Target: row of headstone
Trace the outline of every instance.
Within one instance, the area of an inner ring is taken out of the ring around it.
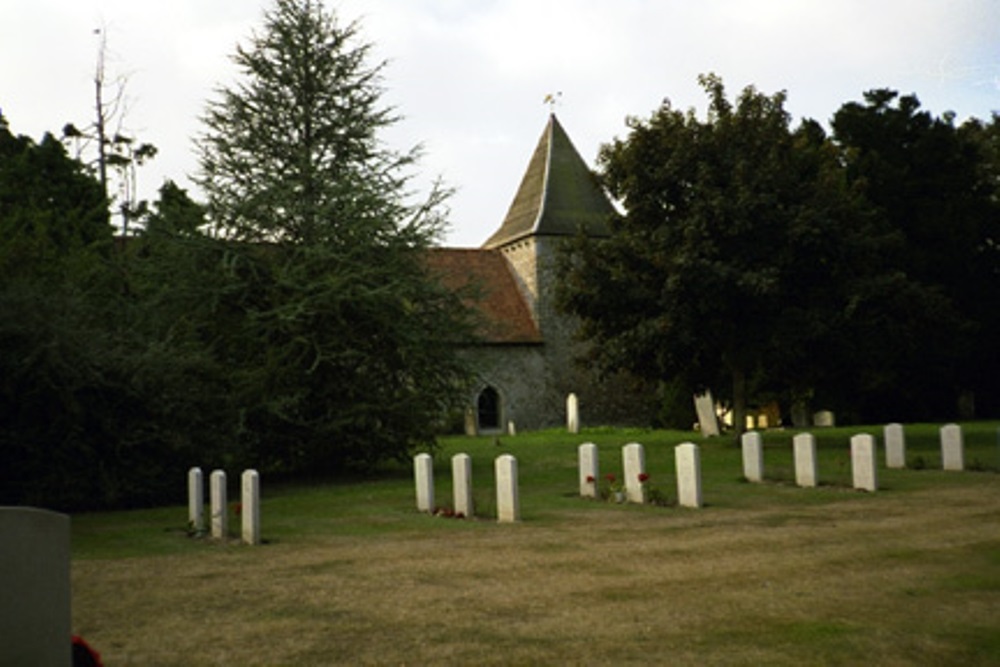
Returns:
[[[256,470],[248,469],[241,474],[241,502],[240,509],[242,542],[252,545],[261,544],[261,529],[260,486],[259,475]],[[214,470],[210,476],[209,488],[210,496],[210,535],[216,539],[224,539],[228,536],[227,477],[224,470]],[[206,530],[204,510],[204,486],[202,470],[194,466],[188,473],[189,522],[193,531],[200,534]]]
[[[520,520],[520,513],[517,459],[508,453],[496,458],[494,466],[497,498],[497,521],[502,522],[515,522]],[[472,489],[472,474],[471,457],[467,454],[461,453],[453,456],[451,460],[453,487],[453,511],[455,516],[473,518],[475,510]],[[417,510],[421,512],[434,513],[437,509],[435,504],[433,460],[430,454],[422,453],[414,456],[414,468]]]
[[[698,446],[692,443],[684,443],[675,447],[675,463],[677,479],[678,502],[681,506],[697,508],[702,507],[700,452]],[[624,499],[631,503],[643,504],[647,502],[647,478],[644,446],[639,443],[629,443],[622,447],[622,458],[624,481]],[[583,497],[596,498],[599,494],[597,485],[600,477],[598,449],[595,443],[583,443],[578,448],[579,493]]]
[[[852,481],[854,488],[869,491],[876,491],[878,487],[877,460],[877,448],[874,436],[867,434],[858,434],[851,438]],[[793,453],[795,464],[796,485],[803,487],[815,487],[817,483],[816,443],[813,434],[801,433],[793,437]],[[940,428],[940,439],[942,454],[942,466],[944,470],[960,471],[964,469],[964,441],[961,427],[957,424],[948,424]],[[764,480],[763,442],[760,432],[752,431],[741,436],[744,477],[751,482],[760,482]],[[886,454],[886,467],[892,469],[906,468],[906,450],[904,428],[900,423],[886,425],[883,432]]]

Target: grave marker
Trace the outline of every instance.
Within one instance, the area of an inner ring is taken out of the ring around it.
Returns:
[[[876,445],[874,436],[867,434],[859,434],[851,437],[851,455],[853,484],[854,488],[871,492],[875,492],[878,488],[877,471],[877,458]]]
[[[452,456],[453,498],[455,515],[460,514],[465,517],[472,517],[474,513],[474,506],[472,490],[472,466],[471,457],[465,453],[460,453]]]
[[[955,471],[960,471],[964,470],[964,441],[961,426],[953,423],[945,425],[940,428],[940,438],[942,453],[942,464],[944,470]]]
[[[599,466],[598,449],[595,443],[583,443],[578,448],[579,492],[582,497],[597,498],[598,494]]]
[[[197,467],[192,467],[188,473],[188,494],[189,516],[189,524],[192,530],[197,533],[203,532],[205,528],[204,521],[204,489],[203,474],[201,468]]]
[[[629,443],[622,448],[624,484],[627,502],[642,504],[646,503],[646,488],[641,476],[645,476],[646,472],[644,447],[639,443]]]
[[[72,663],[71,638],[70,517],[56,512],[28,507],[0,507],[0,624],[2,639],[0,646],[0,665],[52,665],[69,667]]]
[[[241,498],[242,540],[244,544],[257,545],[261,543],[260,513],[260,497],[259,474],[256,470],[248,469],[243,472],[241,478]]]
[[[700,451],[698,446],[689,442],[675,446],[675,463],[677,479],[678,497],[679,506],[698,508],[702,507],[702,498],[700,460]]]
[[[756,431],[750,431],[743,434],[741,438],[743,469],[745,478],[751,482],[762,482],[764,477],[763,443],[761,434]]]
[[[520,516],[517,461],[515,457],[509,454],[505,454],[498,457],[495,461],[495,469],[497,500],[497,516],[498,522],[515,522],[520,520]]]
[[[814,426],[819,427],[836,427],[836,422],[834,412],[827,410],[823,410],[815,413],[814,416]]]
[[[579,433],[580,424],[578,398],[575,393],[570,393],[567,398],[566,408],[567,410],[567,431],[572,434],[575,434]]]
[[[434,505],[435,500],[434,493],[433,468],[433,460],[430,454],[426,453],[419,453],[414,458],[414,468],[416,491],[416,502],[418,511],[423,512],[433,513],[435,508]]]
[[[884,426],[884,437],[886,460],[886,467],[892,469],[901,469],[906,468],[906,452],[904,428],[902,424],[896,423],[892,423]]]
[[[221,470],[214,470],[210,476],[210,500],[211,522],[211,534],[214,539],[225,539],[228,535],[227,481],[225,472]]]
[[[700,395],[695,395],[694,400],[700,433],[704,437],[711,437],[718,436],[720,433],[717,415],[716,416],[714,401],[710,390]]]
[[[811,433],[799,433],[793,439],[793,447],[795,464],[796,484],[801,487],[816,487],[818,483],[816,448],[816,439]]]

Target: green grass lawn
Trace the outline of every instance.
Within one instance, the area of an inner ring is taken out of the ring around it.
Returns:
[[[73,516],[74,630],[93,642],[109,664],[695,664],[1000,664],[1000,451],[996,423],[964,424],[967,472],[942,472],[937,425],[907,425],[908,470],[885,469],[881,428],[816,429],[820,487],[808,490],[795,487],[791,429],[765,432],[765,483],[751,484],[743,480],[740,451],[731,438],[702,439],[688,432],[594,429],[572,436],[557,430],[498,438],[444,437],[435,464],[437,505],[451,503],[450,456],[462,452],[472,455],[477,520],[438,519],[416,512],[412,465],[399,463],[368,477],[275,485],[262,478],[264,546],[253,547],[188,537],[185,479],[178,480],[178,506],[139,511]],[[674,446],[688,440],[701,446],[704,509],[621,505],[578,498],[577,447],[587,441],[599,446],[601,473],[622,474],[621,447],[630,441],[644,444],[649,481],[675,502]],[[503,452],[518,457],[521,523],[496,524],[492,461]],[[880,445],[879,492],[870,494],[851,489],[849,438],[860,431],[875,435]]]

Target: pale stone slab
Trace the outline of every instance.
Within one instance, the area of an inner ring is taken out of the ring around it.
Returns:
[[[509,436],[516,436],[517,434],[515,422],[513,420],[509,420],[507,426],[507,432]]]
[[[675,463],[677,479],[678,497],[678,504],[685,507],[699,508],[703,506],[700,461],[700,450],[698,446],[688,442],[675,446]]]
[[[645,453],[643,445],[634,442],[625,445],[622,450],[623,462],[624,485],[627,502],[641,504],[646,503],[646,488],[642,478],[646,474]]]
[[[579,434],[580,422],[578,398],[575,393],[570,393],[567,397],[566,407],[567,413],[567,431],[572,434]]]
[[[495,469],[497,500],[497,518],[499,522],[515,522],[520,520],[520,514],[517,459],[512,455],[505,454],[498,457],[495,461]]]
[[[460,453],[452,456],[453,500],[455,513],[467,517],[474,517],[474,505],[472,489],[472,457],[465,453]]]
[[[955,471],[960,471],[964,470],[964,440],[961,426],[957,424],[948,424],[940,428],[940,438],[942,453],[942,462],[944,470]]]
[[[472,437],[478,435],[478,428],[475,410],[471,407],[466,409],[464,417],[464,429],[465,435]]]
[[[41,509],[26,507],[0,507],[0,622],[0,665],[48,665],[69,667],[72,663],[71,640],[70,521],[69,516]]]
[[[244,544],[257,545],[261,543],[261,534],[260,481],[259,474],[256,470],[248,469],[243,472],[241,478],[241,508],[242,530],[242,540]]]
[[[204,488],[203,473],[200,467],[192,467],[188,473],[188,495],[189,517],[189,524],[192,530],[199,533],[205,530],[204,511]]]
[[[892,423],[885,426],[883,430],[885,447],[886,463],[887,468],[894,469],[901,469],[906,468],[906,455],[905,434],[903,425],[898,423]]]
[[[793,445],[796,479],[796,484],[801,487],[816,487],[818,483],[816,444],[815,437],[809,433],[799,433],[793,439]]]
[[[434,482],[433,475],[433,459],[429,453],[419,453],[414,458],[414,467],[417,511],[433,513],[435,508]]]
[[[815,412],[813,421],[815,427],[835,427],[836,425],[835,415],[832,411],[826,410]]]
[[[583,497],[597,498],[598,493],[599,469],[599,457],[597,445],[593,443],[583,443],[578,448],[579,493]]]
[[[744,477],[751,482],[762,482],[764,478],[763,442],[761,434],[756,431],[750,431],[745,433],[741,436],[742,456]]]
[[[210,476],[210,500],[211,522],[211,534],[214,539],[225,539],[228,535],[227,481],[226,474],[223,470],[214,470]]]
[[[867,434],[859,434],[851,437],[851,455],[853,484],[854,488],[871,492],[877,491],[878,486],[876,442],[874,436]]]
[[[719,425],[711,390],[704,393],[693,397],[700,431],[703,437],[712,437],[720,435]]]

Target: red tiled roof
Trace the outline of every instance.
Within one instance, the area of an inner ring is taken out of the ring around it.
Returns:
[[[427,261],[430,271],[437,276],[444,286],[455,291],[467,291],[466,301],[480,316],[477,333],[485,344],[538,344],[542,342],[542,338],[507,262],[497,250],[481,249],[434,248],[428,251]]]

